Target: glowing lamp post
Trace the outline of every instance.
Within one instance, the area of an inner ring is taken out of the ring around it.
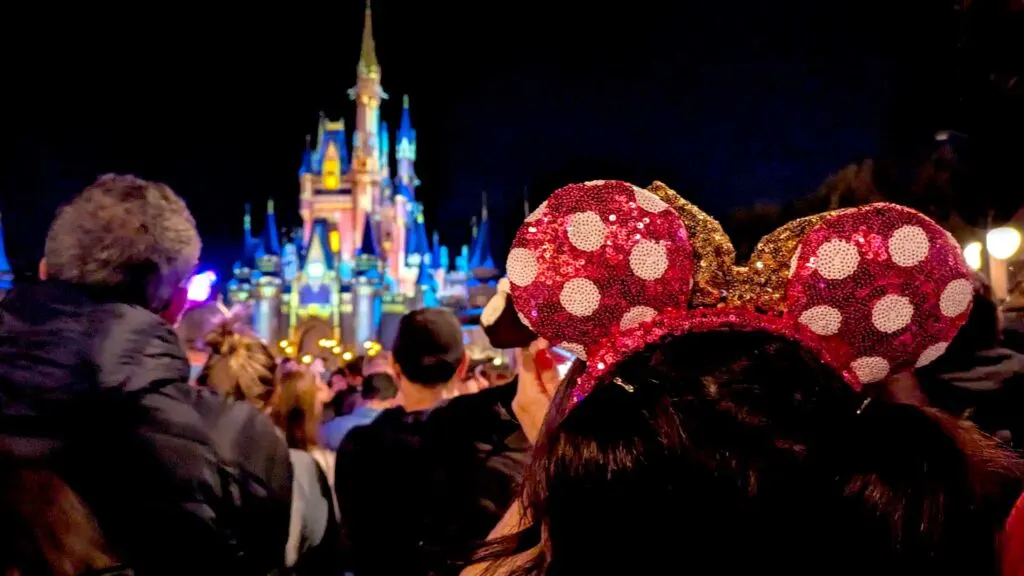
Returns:
[[[1011,227],[998,227],[987,232],[985,246],[989,256],[989,277],[995,299],[1001,302],[1008,297],[1008,260],[1014,256],[1020,248],[1022,240],[1021,232]]]
[[[967,264],[972,270],[979,271],[983,265],[983,251],[984,247],[982,243],[978,241],[973,241],[966,245],[963,250],[964,257]]]

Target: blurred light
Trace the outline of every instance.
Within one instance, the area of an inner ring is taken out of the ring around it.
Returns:
[[[193,276],[188,282],[187,295],[188,300],[194,302],[204,302],[210,298],[212,291],[212,286],[217,280],[216,274],[212,271],[208,271]]]
[[[334,346],[331,350],[333,354],[340,354],[341,352],[341,347],[337,346]]]
[[[1011,257],[1017,252],[1020,247],[1022,239],[1020,232],[1014,228],[1010,227],[1001,227],[988,231],[986,238],[986,247],[989,253],[995,258],[1001,260],[1005,260]]]
[[[936,141],[943,142],[949,140],[950,136],[950,132],[946,130],[942,130],[935,133],[934,138]]]
[[[499,356],[500,357],[496,357],[492,360],[492,364],[496,366],[500,366],[504,363],[503,362],[502,358]]]
[[[324,275],[325,271],[325,267],[323,262],[310,262],[307,266],[307,271],[310,277],[315,278],[320,278]]]
[[[379,350],[374,348],[367,351],[367,355],[370,357],[374,357],[378,354]]]
[[[983,247],[982,243],[977,240],[966,245],[963,250],[963,255],[968,266],[975,271],[980,270],[982,266],[982,255]]]
[[[340,234],[338,230],[331,230],[328,237],[329,246],[332,254],[336,254],[340,252]]]
[[[281,340],[279,343],[279,347],[283,349],[288,348],[290,344],[288,340]]]
[[[364,349],[369,350],[374,347],[374,343],[371,341],[366,341],[363,343]]]
[[[353,353],[347,351],[342,354],[342,359],[345,361],[351,361],[354,357]]]
[[[308,364],[312,363],[313,358],[310,354],[306,354],[301,357],[301,362],[304,364]]]
[[[289,355],[293,355],[295,353],[295,349],[294,347],[289,345],[285,349],[285,353]]]

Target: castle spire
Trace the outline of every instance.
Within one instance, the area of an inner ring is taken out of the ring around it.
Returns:
[[[281,249],[279,241],[273,200],[272,198],[267,201],[267,208],[266,219],[262,236],[262,252],[266,255],[281,256]]]
[[[5,291],[10,289],[13,284],[13,273],[6,254],[3,234],[2,217],[0,215],[0,291]]]
[[[489,223],[486,192],[482,192],[482,208],[480,224],[475,240],[470,257],[470,269],[476,269],[481,268],[490,270],[495,268],[494,260],[491,254],[490,243]]]
[[[372,14],[370,0],[367,0],[364,15],[364,23],[360,56],[357,71],[360,76],[379,76],[380,69],[375,51],[375,44],[373,36],[372,23]]]

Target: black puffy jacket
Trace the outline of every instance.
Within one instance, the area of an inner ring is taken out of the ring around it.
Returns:
[[[189,366],[172,327],[142,307],[120,303],[75,286],[53,281],[16,287],[0,304],[0,457],[52,468],[83,498],[97,518],[110,548],[140,574],[266,574],[282,563],[288,528],[291,496],[291,472],[287,448],[267,418],[245,403],[230,404],[209,392],[188,386]]]

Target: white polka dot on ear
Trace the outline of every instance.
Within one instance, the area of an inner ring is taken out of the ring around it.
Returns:
[[[875,356],[871,357],[862,357],[853,361],[850,366],[862,384],[867,384],[877,382],[882,380],[888,375],[890,368],[888,361],[880,357]]]
[[[830,280],[838,280],[848,277],[856,270],[860,259],[858,250],[853,244],[839,239],[832,239],[818,247],[816,267],[819,274]]]
[[[948,317],[954,317],[964,312],[969,306],[973,299],[973,286],[969,280],[962,278],[951,281],[946,287],[941,294],[939,303],[941,312]]]
[[[635,275],[644,280],[655,280],[661,277],[668,267],[667,249],[659,243],[648,240],[640,240],[633,248],[630,253],[629,260],[631,269]]]
[[[532,330],[533,330],[533,328],[529,321],[527,317],[521,313],[517,311],[516,313],[518,317],[518,318],[523,325]]]
[[[481,313],[480,324],[485,327],[491,326],[498,320],[507,304],[508,294],[505,292],[498,291],[488,302]]]
[[[790,262],[789,277],[793,278],[797,270],[798,263],[800,254],[800,246],[798,246],[796,251],[793,255]]]
[[[902,267],[914,266],[924,260],[928,255],[930,244],[927,235],[923,229],[918,226],[907,225],[898,229],[893,233],[888,242],[888,248],[890,256],[893,262]]]
[[[556,346],[572,354],[578,358],[582,360],[587,360],[586,352],[583,346],[579,344],[568,342],[564,342]]]
[[[560,302],[567,311],[575,316],[584,317],[590,316],[599,307],[601,295],[598,287],[590,280],[583,278],[576,278],[569,281],[564,285],[560,294]]]
[[[816,334],[824,336],[833,335],[837,333],[841,328],[842,318],[841,312],[832,306],[824,305],[819,305],[804,311],[798,319],[799,323],[803,324]]]
[[[540,218],[543,214],[546,208],[547,202],[546,200],[540,204],[537,209],[525,218],[525,222],[532,222]]]
[[[949,344],[948,342],[939,342],[941,343],[934,344],[925,349],[919,357],[915,366],[918,368],[928,365],[940,357],[946,350]]]
[[[656,213],[668,208],[668,204],[663,201],[654,194],[641,188],[635,187],[635,196],[636,202],[640,207],[649,212]]]
[[[604,242],[607,229],[601,217],[594,212],[589,211],[574,214],[570,216],[567,229],[569,239],[573,246],[587,252],[591,252],[601,247]]]
[[[653,308],[645,306],[636,306],[627,311],[622,317],[620,321],[620,330],[626,330],[654,318],[657,313]]]
[[[538,272],[538,264],[536,258],[532,252],[523,248],[515,248],[510,251],[507,261],[507,274],[511,283],[520,286],[526,286],[533,282]]]
[[[914,308],[909,298],[902,296],[889,294],[879,299],[872,308],[872,322],[877,329],[885,333],[892,333],[904,328],[909,324],[913,316]]]

